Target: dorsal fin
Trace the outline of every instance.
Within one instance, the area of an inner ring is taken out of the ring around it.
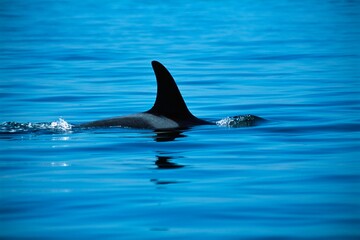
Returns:
[[[171,119],[181,120],[186,121],[194,121],[201,120],[194,117],[188,109],[184,100],[176,84],[174,79],[168,70],[160,63],[156,61],[152,61],[152,66],[156,76],[157,84],[157,94],[155,103],[153,107],[147,112],[152,114],[165,116]]]

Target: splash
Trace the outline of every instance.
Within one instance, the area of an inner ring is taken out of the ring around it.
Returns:
[[[240,116],[227,117],[216,122],[217,125],[219,126],[236,128],[237,127],[242,127],[253,126],[257,125],[260,121],[264,121],[264,119],[253,115],[238,115]]]
[[[73,125],[70,124],[60,117],[58,121],[56,121],[48,123],[28,123],[8,122],[4,122],[0,124],[0,133],[4,134],[11,133],[34,133],[38,132],[45,133],[58,133],[71,132]]]
[[[64,119],[60,118],[59,119],[59,120],[55,122],[51,122],[50,127],[52,129],[56,129],[64,131],[70,131],[72,129],[72,125],[65,121]]]

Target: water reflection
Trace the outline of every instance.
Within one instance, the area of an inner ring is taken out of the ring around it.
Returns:
[[[157,158],[156,162],[155,160],[155,165],[160,169],[175,169],[184,167],[184,165],[182,165],[169,161],[175,157],[165,156],[156,156]]]
[[[180,183],[182,182],[176,181],[170,181],[155,179],[151,179],[149,180],[157,185],[166,185],[171,184]]]
[[[183,158],[180,156],[174,156],[174,153],[157,151],[156,155],[155,156],[156,160],[155,161],[155,165],[157,169],[164,170],[179,169],[185,167],[185,165],[183,165],[173,162],[174,158],[175,159]],[[183,133],[188,129],[165,129],[163,130],[154,130],[155,135],[154,133],[153,137],[154,141],[159,142],[169,142],[174,141],[179,138],[181,138],[188,137]],[[150,181],[157,185],[165,185],[179,183],[181,182],[174,180],[166,180],[154,178],[155,179],[150,179]]]
[[[181,138],[186,137],[186,135],[182,133],[188,129],[165,129],[163,130],[154,130],[154,132],[156,135],[154,136],[154,140],[157,142],[164,142],[173,141],[177,139],[177,138]]]
[[[158,169],[177,169],[185,167],[184,165],[179,164],[171,162],[170,160],[175,158],[175,157],[168,156],[156,156],[157,160],[155,161],[155,165],[156,165]],[[174,180],[163,180],[155,178],[151,179],[150,180],[150,181],[157,185],[166,185],[170,184],[181,183],[180,181]],[[176,157],[177,158],[179,158],[180,157]]]

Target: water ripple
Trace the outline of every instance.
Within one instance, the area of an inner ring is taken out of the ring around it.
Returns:
[[[43,134],[48,133],[56,133],[71,132],[73,125],[70,124],[60,117],[58,121],[56,121],[48,123],[28,123],[8,122],[4,122],[0,124],[0,134],[9,134],[30,133],[34,133],[39,132]]]

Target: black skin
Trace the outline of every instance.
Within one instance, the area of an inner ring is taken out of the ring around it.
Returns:
[[[152,61],[152,66],[156,77],[157,85],[157,94],[155,102],[153,106],[150,110],[144,112],[121,117],[117,117],[81,124],[80,127],[126,127],[144,129],[184,129],[198,125],[215,125],[215,123],[200,119],[196,117],[189,111],[174,79],[168,70],[160,63],[156,61]],[[240,126],[253,126],[260,120],[265,120],[259,117],[251,115],[246,115],[237,117],[245,120],[240,120]]]

